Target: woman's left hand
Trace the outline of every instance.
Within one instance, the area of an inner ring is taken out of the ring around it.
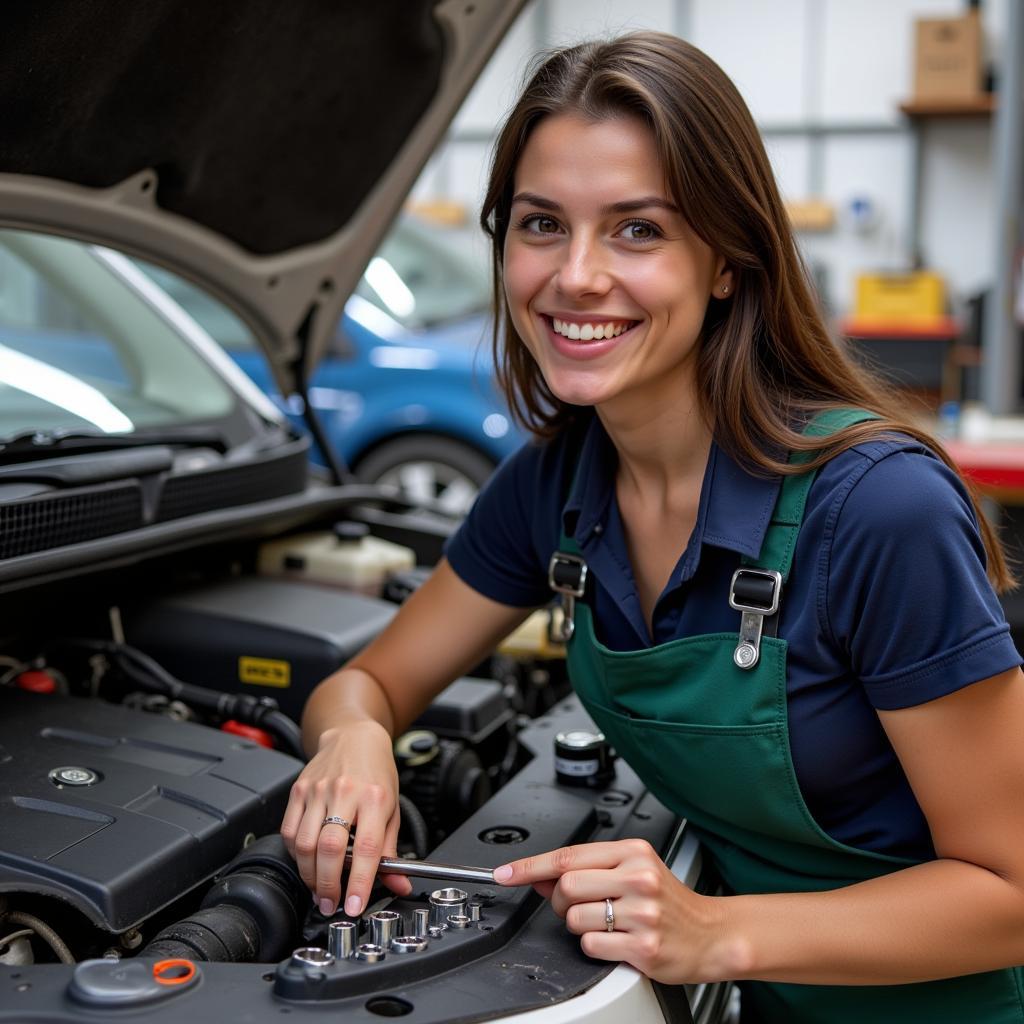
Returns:
[[[672,874],[649,843],[638,839],[566,847],[544,854],[516,861],[495,870],[495,880],[506,886],[530,885],[547,898],[572,933],[580,935],[582,952],[597,959],[626,962],[654,980],[671,984],[725,980],[721,975],[724,946],[718,900],[695,893]],[[614,930],[608,930],[606,899],[611,901]]]

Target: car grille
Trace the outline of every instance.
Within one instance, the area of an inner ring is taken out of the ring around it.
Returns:
[[[170,477],[164,485],[157,514],[157,521],[167,521],[202,512],[248,504],[296,493],[304,489],[307,473],[306,448],[304,444],[292,446],[292,450],[280,456],[226,468],[222,466],[210,470]]]
[[[135,483],[117,483],[0,504],[0,559],[7,559],[34,552],[87,541],[138,528],[142,522],[142,503],[140,487]]]

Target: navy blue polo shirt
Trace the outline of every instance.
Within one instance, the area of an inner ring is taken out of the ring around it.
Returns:
[[[837,841],[877,852],[920,859],[934,857],[928,827],[875,711],[920,705],[1020,664],[1000,605],[986,577],[984,550],[973,508],[958,477],[926,448],[907,437],[867,442],[837,456],[822,468],[810,489],[789,579],[783,591],[778,635],[788,641],[787,684],[791,752],[800,789],[819,826]],[[518,607],[542,606],[551,599],[545,573],[563,527],[578,543],[595,583],[590,601],[598,639],[612,650],[635,650],[689,636],[738,630],[739,613],[728,606],[729,583],[742,555],[757,557],[780,486],[779,478],[753,475],[713,443],[703,480],[696,525],[690,538],[677,538],[681,555],[653,611],[653,637],[644,622],[614,491],[616,453],[596,416],[581,438],[567,433],[547,444],[529,444],[502,463],[445,551],[453,570],[472,588],[495,601]]]

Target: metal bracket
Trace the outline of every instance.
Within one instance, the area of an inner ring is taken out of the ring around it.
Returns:
[[[575,632],[574,612],[576,600],[584,596],[588,570],[586,562],[579,556],[556,551],[551,557],[548,570],[548,581],[550,588],[560,596],[563,614],[560,622],[556,622],[555,616],[549,617],[548,638],[553,643],[567,644]]]
[[[729,605],[741,613],[738,643],[733,656],[734,663],[741,669],[748,670],[756,667],[760,656],[760,645],[765,617],[770,617],[778,612],[781,597],[782,577],[778,571],[747,568],[740,568],[733,575],[730,586]],[[750,594],[750,585],[763,590],[768,583],[767,593],[763,595]],[[742,598],[736,594],[738,586],[747,592]]]

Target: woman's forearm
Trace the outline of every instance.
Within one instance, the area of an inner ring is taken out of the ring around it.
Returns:
[[[946,859],[915,866],[866,882],[826,892],[721,897],[719,903],[722,942],[716,944],[724,961],[711,970],[724,978],[815,984],[872,985],[917,982],[1024,964],[1024,888],[975,864]]]
[[[310,756],[317,751],[322,737],[332,729],[347,723],[377,723],[390,735],[394,736],[395,726],[394,715],[383,689],[371,675],[362,669],[351,667],[334,672],[316,687],[308,700],[302,716],[303,745]]]

